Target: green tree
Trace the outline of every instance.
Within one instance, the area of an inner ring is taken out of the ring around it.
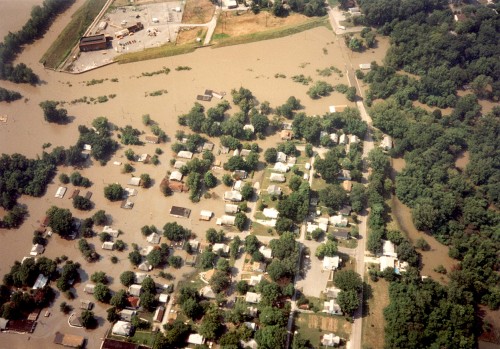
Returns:
[[[104,195],[108,200],[113,201],[118,201],[123,199],[124,194],[124,190],[122,186],[120,184],[114,183],[115,184],[110,184],[104,188]]]
[[[206,239],[209,243],[213,244],[217,243],[221,243],[223,242],[225,238],[225,234],[223,230],[221,230],[217,231],[217,230],[213,228],[209,228],[206,232]]]
[[[64,237],[72,233],[73,229],[73,217],[71,213],[68,209],[62,209],[55,206],[52,206],[46,213],[49,218],[49,225],[54,232]]]
[[[109,288],[105,285],[101,283],[97,283],[95,287],[94,292],[94,297],[96,300],[100,302],[105,303],[109,302],[111,295]]]
[[[98,272],[95,272],[91,275],[90,280],[95,283],[99,283],[106,284],[108,283],[108,278],[105,272],[101,271],[96,271]]]
[[[205,185],[209,188],[214,188],[217,184],[217,179],[210,170],[204,175],[204,181]]]
[[[64,123],[68,121],[67,110],[62,108],[58,109],[57,108],[57,107],[59,103],[55,101],[44,101],[39,104],[42,109],[44,113],[44,117],[46,121],[56,123]]]
[[[342,312],[348,315],[352,316],[353,314],[359,306],[360,302],[357,291],[355,290],[349,290],[345,291],[343,290],[338,294],[337,301],[337,302],[341,308]]]
[[[131,263],[132,264],[137,266],[138,265],[142,262],[142,257],[140,253],[138,251],[134,250],[135,251],[130,252],[128,257]]]
[[[328,240],[324,243],[319,245],[316,250],[315,255],[317,258],[322,259],[325,257],[332,257],[336,255],[338,250],[337,243],[334,241]]]
[[[84,210],[87,211],[92,209],[93,205],[92,201],[91,200],[79,195],[77,195],[73,197],[73,207],[80,210]]]
[[[326,206],[334,210],[338,210],[346,203],[347,199],[347,193],[343,188],[338,185],[328,185],[327,187],[319,191],[319,197],[321,201]]]
[[[235,225],[236,227],[239,231],[243,231],[246,225],[247,221],[247,217],[244,213],[240,212],[238,212],[235,217]]]
[[[88,310],[83,310],[81,314],[81,318],[82,326],[87,329],[92,328],[94,328],[97,324],[97,320],[96,320],[93,312]]]
[[[217,270],[209,281],[209,283],[212,289],[215,293],[218,293],[225,290],[229,287],[230,283],[230,277],[225,271]]]
[[[152,182],[152,180],[149,174],[141,174],[140,178],[141,180],[141,186],[144,188],[149,188],[151,186]]]
[[[187,229],[183,227],[175,222],[169,222],[164,225],[163,229],[163,233],[165,237],[172,241],[181,241],[188,238],[191,234],[191,232]]]
[[[267,163],[275,163],[277,158],[277,152],[276,148],[268,148],[264,153],[264,158]]]
[[[114,307],[118,309],[124,309],[127,305],[127,295],[126,291],[122,290],[120,290],[117,292],[111,297],[110,304]]]
[[[267,349],[281,349],[285,347],[287,333],[286,328],[276,325],[271,326],[266,326],[257,330],[255,335],[255,339],[260,347],[258,348]]]
[[[127,287],[131,285],[135,282],[135,273],[131,271],[124,271],[120,276],[120,280],[121,284]]]
[[[340,270],[342,271],[337,271],[334,275],[333,281],[336,287],[337,287],[344,291],[348,291],[352,290],[355,291],[360,291],[362,286],[362,282],[361,278],[359,274],[352,270]]]
[[[93,224],[101,226],[106,225],[107,221],[107,218],[106,214],[104,210],[99,210],[92,216]]]

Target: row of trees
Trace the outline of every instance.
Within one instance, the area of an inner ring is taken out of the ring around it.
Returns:
[[[31,16],[21,30],[15,33],[10,32],[4,37],[4,41],[0,45],[0,79],[9,80],[18,83],[25,83],[36,84],[39,80],[38,76],[29,68],[25,64],[21,63],[14,66],[13,63],[18,54],[21,52],[24,46],[31,43],[35,40],[42,37],[58,14],[62,12],[72,5],[74,0],[67,1],[65,0],[45,0],[42,6],[34,6],[31,12]]]
[[[4,101],[7,102],[11,102],[19,99],[23,97],[22,96],[19,92],[8,90],[4,88],[0,87],[0,102]]]

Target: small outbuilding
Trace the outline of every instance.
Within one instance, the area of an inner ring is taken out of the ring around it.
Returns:
[[[180,151],[177,153],[177,157],[187,159],[191,159],[193,157],[193,153],[189,151]]]
[[[131,177],[128,182],[128,185],[139,186],[140,186],[141,182],[141,181],[140,177]]]
[[[200,220],[206,221],[210,221],[211,217],[213,216],[213,212],[211,211],[206,210],[202,210],[200,213]]]
[[[109,241],[105,241],[102,245],[102,249],[107,250],[111,250],[111,252],[114,248],[114,242]]]
[[[178,206],[172,206],[170,210],[170,215],[179,218],[189,218],[191,211],[191,209]]]
[[[130,322],[122,321],[117,321],[113,327],[112,328],[112,334],[120,336],[128,336],[130,335],[132,330],[132,326]]]
[[[280,173],[271,173],[270,177],[270,181],[273,182],[277,182],[282,183],[286,181],[286,179],[284,175]]]

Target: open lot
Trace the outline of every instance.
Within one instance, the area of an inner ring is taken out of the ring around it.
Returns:
[[[333,333],[342,338],[341,347],[345,347],[346,340],[351,330],[351,323],[347,322],[342,316],[328,316],[302,313],[298,313],[296,316],[294,330],[300,334],[301,338],[309,340],[314,348],[323,348],[320,346],[321,336],[326,334]]]
[[[383,314],[383,310],[389,303],[389,297],[388,290],[389,284],[385,279],[380,279],[376,282],[371,281],[369,276],[365,274],[365,279],[368,286],[368,291],[364,295],[369,297],[365,302],[363,318],[363,325],[362,338],[363,348],[370,349],[383,348],[384,344],[384,336],[385,320]]]

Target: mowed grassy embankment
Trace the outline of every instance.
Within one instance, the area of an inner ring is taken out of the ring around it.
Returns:
[[[70,22],[48,49],[42,57],[40,61],[47,68],[57,69],[64,61],[70,53],[73,48],[78,42],[88,27],[99,13],[105,4],[107,0],[87,0],[74,14]]]

